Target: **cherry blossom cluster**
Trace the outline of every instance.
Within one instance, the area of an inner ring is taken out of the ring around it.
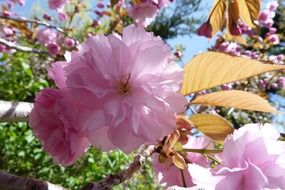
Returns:
[[[38,42],[42,45],[46,46],[48,50],[51,55],[56,55],[61,53],[61,46],[66,48],[69,49],[73,48],[75,45],[75,40],[69,37],[65,37],[61,34],[49,28],[42,28],[37,31],[37,35],[36,35]]]
[[[152,33],[148,33],[140,26],[130,25],[124,29],[122,37],[115,35],[106,36],[102,35],[91,37],[74,52],[66,56],[67,61],[54,63],[49,71],[49,75],[55,82],[57,89],[45,89],[37,95],[34,107],[30,116],[30,125],[43,144],[44,149],[52,155],[55,162],[64,165],[70,165],[83,154],[90,144],[105,151],[117,148],[127,153],[146,143],[152,144],[173,131],[176,127],[175,113],[184,112],[184,107],[187,103],[186,99],[179,92],[183,76],[182,69],[174,62],[174,58],[169,47],[158,37],[154,37]]]

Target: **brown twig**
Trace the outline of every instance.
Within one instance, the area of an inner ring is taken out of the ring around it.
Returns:
[[[30,19],[22,18],[17,18],[9,17],[1,15],[0,14],[0,19],[11,20],[18,22],[22,22],[27,23],[35,24],[44,26],[48,28],[54,29],[61,33],[65,36],[72,38],[71,36],[70,36],[61,28],[50,24],[42,21]]]
[[[28,120],[28,116],[30,113],[32,109],[33,105],[32,103],[24,102],[14,102],[4,101],[0,101],[0,122],[24,122]]]
[[[0,190],[67,190],[67,189],[58,185],[53,184],[48,182],[36,179],[25,177],[18,176],[1,171],[0,172]]]
[[[15,49],[15,50],[24,52],[33,53],[44,54],[42,53],[47,54],[48,54],[48,51],[41,50],[35,49],[28,47],[22,46],[6,40],[2,38],[0,38],[0,44],[2,44],[6,46],[11,49]]]
[[[106,177],[102,180],[101,181],[87,184],[82,190],[110,190],[112,187],[121,183],[124,182],[132,177],[134,173],[138,171],[146,161],[148,157],[149,157],[157,150],[158,146],[150,145],[148,146],[146,146],[146,148],[142,150],[142,152],[137,155],[134,159],[134,160],[127,169],[123,170],[118,173],[114,175],[110,175]]]

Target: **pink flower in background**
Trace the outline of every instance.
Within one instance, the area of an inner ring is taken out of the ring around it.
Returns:
[[[138,147],[144,143],[153,143],[162,138],[176,128],[176,124],[175,113],[183,112],[186,99],[178,93],[182,81],[183,75],[182,69],[173,61],[174,57],[172,56],[170,48],[158,37],[154,37],[152,33],[146,33],[144,28],[131,25],[124,29],[122,40],[117,36],[111,35],[107,36],[99,35],[88,39],[86,43],[79,47],[80,51],[71,53],[71,61],[62,69],[54,66],[49,72],[56,73],[58,69],[63,76],[57,78],[57,83],[71,91],[74,97],[83,104],[90,107],[91,103],[95,105],[94,109],[100,110],[88,119],[93,122],[89,129],[89,139],[94,146],[107,150],[117,147],[125,152],[129,152]]]
[[[60,21],[65,21],[67,17],[66,13],[62,11],[60,11],[59,10],[58,15]]]
[[[172,164],[173,165],[168,166],[164,163],[159,163],[158,158],[159,157],[155,155],[153,158],[152,164],[154,169],[154,171],[161,185],[169,187],[170,186],[183,186],[183,182],[180,169],[176,167]],[[200,137],[196,137],[190,136],[187,143],[183,146],[184,148],[193,149],[204,149],[209,148],[209,149],[213,148],[213,144],[212,142],[208,137],[204,136]],[[206,158],[202,154],[198,153],[189,153],[191,152],[187,153],[187,159],[193,163],[197,164],[204,167],[208,167],[209,163]],[[187,168],[183,170],[183,173],[186,185],[189,187],[193,186],[193,184],[191,176],[188,170],[188,168]]]
[[[46,89],[37,94],[35,102],[34,107],[29,117],[29,123],[34,133],[40,140],[43,145],[45,151],[46,151],[52,155],[54,161],[59,164],[67,166],[72,164],[83,154],[90,144],[88,140],[82,130],[80,118],[80,113],[81,113],[79,104],[75,101],[70,94],[65,91],[61,90],[51,89]]]
[[[12,29],[8,27],[4,26],[2,29],[4,34],[5,34],[5,37],[10,37],[14,35],[14,33],[13,29]]]
[[[278,45],[280,42],[278,34],[272,34],[266,37],[268,38],[266,38],[270,43],[274,45]]]
[[[128,9],[128,12],[129,16],[133,18],[137,24],[139,24],[145,26],[149,25],[150,23],[155,17],[158,13],[160,9],[167,6],[171,1],[167,0],[146,0],[134,5]]]
[[[54,31],[48,28],[42,28],[44,29],[40,29],[37,33],[37,36],[36,36],[40,44],[41,43],[43,45],[48,45],[50,43],[55,42],[55,41],[57,37],[57,33]]]
[[[276,11],[276,9],[277,9],[279,5],[278,1],[273,1],[269,2],[266,6],[267,9],[271,11]]]
[[[285,58],[283,54],[278,54],[280,55],[270,55],[268,58],[269,60],[276,64],[284,64],[284,60]]]
[[[129,8],[128,12],[129,16],[133,18],[137,24],[144,25],[142,26],[147,26],[153,20],[157,13],[158,13],[159,9],[151,0],[147,0],[149,1],[146,1],[137,5],[132,6],[134,7]]]
[[[277,189],[275,188],[285,189],[285,142],[277,140],[280,136],[276,129],[269,124],[264,125],[256,124],[249,124],[235,131],[233,135],[229,136],[224,143],[224,151],[218,156],[222,164],[215,168],[210,170],[197,165],[190,165],[189,170],[194,183],[203,188],[219,190],[230,189],[242,189],[246,190],[261,189]]]
[[[54,9],[58,9],[63,7],[64,5],[68,0],[48,0],[48,2],[49,8]]]

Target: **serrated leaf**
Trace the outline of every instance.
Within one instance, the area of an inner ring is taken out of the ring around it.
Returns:
[[[192,116],[191,115],[190,119],[198,130],[214,140],[220,141],[224,141],[224,140],[229,134],[233,133],[234,129],[230,123],[219,115],[207,114],[196,114]]]
[[[238,90],[229,90],[225,91],[221,91],[203,95],[197,97],[190,103],[195,104],[200,104],[216,106],[231,107],[248,110],[266,112],[276,112],[276,109],[271,106],[268,102],[268,101],[259,96],[252,93],[247,92]]]
[[[265,72],[278,70],[285,69],[285,66],[281,65],[264,64],[256,60],[233,56],[227,54],[215,52],[207,52],[198,55],[191,60],[184,68],[185,71],[183,84],[181,92],[184,95],[190,94],[196,92],[223,84],[243,79],[260,74]]]
[[[209,16],[209,20],[208,21],[212,27],[212,35],[213,35],[221,29],[223,25],[225,20],[226,2],[225,0],[215,0],[211,11]]]
[[[244,23],[253,28],[256,28],[256,24],[253,22],[258,19],[259,14],[260,10],[260,0],[237,0],[238,5],[240,13],[240,17]]]
[[[180,169],[184,169],[188,166],[187,165],[184,159],[179,153],[175,152],[174,153],[173,157],[172,155],[172,160],[175,166],[179,168]]]

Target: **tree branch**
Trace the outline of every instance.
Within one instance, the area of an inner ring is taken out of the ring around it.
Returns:
[[[141,153],[138,154],[134,159],[134,160],[127,169],[123,170],[118,173],[114,175],[112,174],[97,182],[87,184],[82,190],[109,190],[114,186],[124,182],[125,181],[131,178],[135,172],[139,170],[145,163],[149,156],[150,157],[157,150],[159,146],[149,145],[144,148]]]
[[[22,177],[14,175],[1,171],[0,172],[0,190],[67,190],[66,188],[44,181],[30,178],[26,177]]]
[[[14,102],[4,101],[0,101],[0,123],[3,122],[23,122],[28,121],[28,116],[30,113],[32,109],[33,105],[32,103],[22,102]]]
[[[63,34],[63,35],[68,37],[74,39],[77,44],[77,40],[76,40],[67,33],[61,28],[50,24],[42,21],[29,19],[16,18],[8,17],[1,15],[0,14],[0,19],[11,20],[18,22],[22,22],[34,24],[40,25],[44,26],[48,28],[54,29]]]
[[[35,49],[28,47],[18,45],[12,42],[6,40],[2,38],[0,38],[0,44],[2,44],[6,46],[11,49],[13,49],[24,52],[34,53],[38,53],[42,54],[43,53],[48,54],[48,51],[41,50]]]

